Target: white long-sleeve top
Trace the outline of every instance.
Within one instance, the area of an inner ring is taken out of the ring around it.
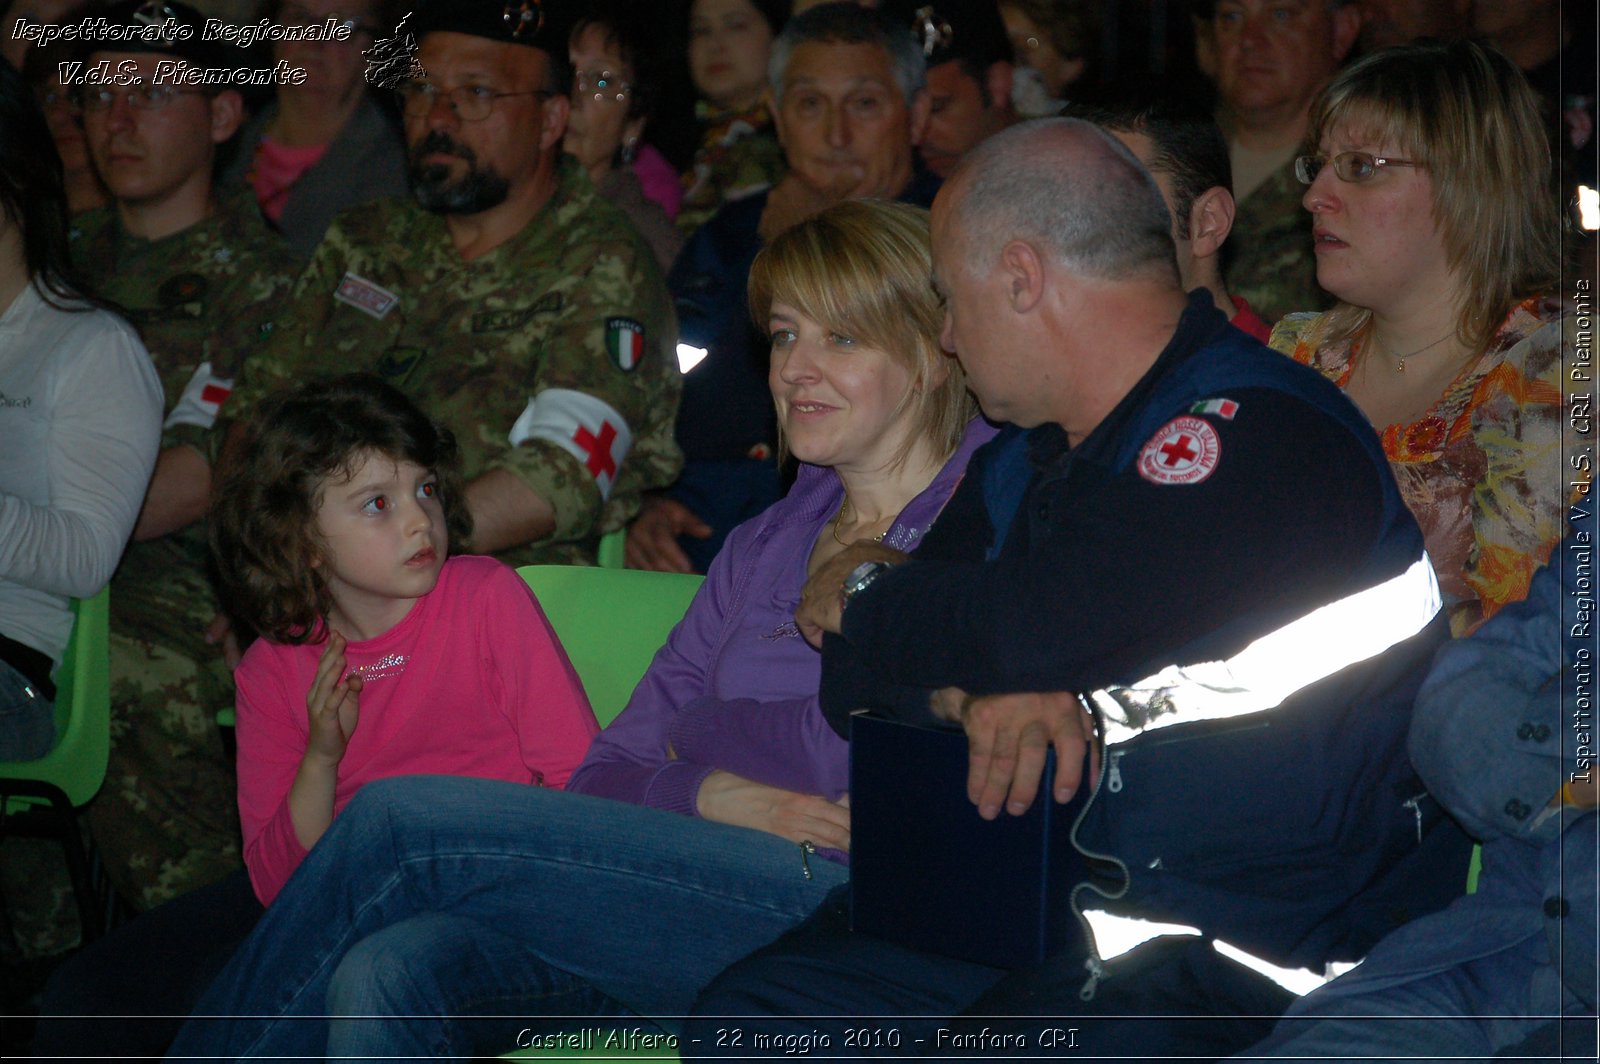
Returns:
[[[109,581],[139,513],[158,451],[163,401],[161,383],[135,330],[113,314],[100,309],[64,310],[51,304],[30,284],[0,316],[0,633],[60,660],[72,626],[68,598],[91,596]]]

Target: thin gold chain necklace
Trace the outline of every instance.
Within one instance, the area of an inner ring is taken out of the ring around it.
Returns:
[[[1438,346],[1456,334],[1453,330],[1431,343],[1409,353],[1398,357],[1396,361],[1395,373],[1404,373],[1406,368],[1406,361]]]
[[[830,523],[831,534],[836,543],[842,546],[850,545],[839,536],[839,529],[849,510],[849,500],[846,496],[834,521]],[[872,537],[873,541],[881,543],[887,534],[888,528]]]

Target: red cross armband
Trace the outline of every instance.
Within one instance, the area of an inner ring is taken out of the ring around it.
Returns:
[[[515,447],[531,440],[544,440],[572,454],[594,479],[603,501],[608,500],[620,466],[631,448],[633,438],[627,422],[613,407],[591,394],[568,389],[551,388],[532,398],[509,432],[510,443]]]
[[[207,431],[213,426],[222,406],[230,395],[233,387],[233,380],[213,374],[211,362],[207,361],[198,366],[179,399],[163,424],[164,430],[180,426],[196,426]]]

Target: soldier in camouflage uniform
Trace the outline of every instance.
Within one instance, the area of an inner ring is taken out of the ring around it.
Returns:
[[[1249,302],[1256,313],[1269,324],[1294,311],[1323,309],[1332,302],[1317,284],[1310,218],[1300,202],[1305,191],[1294,176],[1293,159],[1304,151],[1316,150],[1304,145],[1311,102],[1331,78],[1355,42],[1362,19],[1352,0],[1309,0],[1291,8],[1264,0],[1214,0],[1209,20],[1209,54],[1219,99],[1219,122],[1228,136],[1238,210],[1224,252],[1224,271],[1229,289]]]
[[[220,878],[240,865],[234,777],[215,722],[216,710],[233,705],[232,679],[218,651],[203,639],[217,606],[208,578],[204,518],[215,417],[247,358],[271,327],[271,317],[293,280],[293,260],[281,240],[266,227],[247,189],[222,201],[211,190],[212,151],[238,127],[243,105],[237,92],[161,94],[152,77],[156,62],[175,57],[199,66],[218,65],[219,58],[197,42],[200,15],[178,3],[167,8],[197,30],[195,38],[171,46],[117,43],[115,51],[96,49],[87,60],[135,63],[143,79],[140,84],[84,87],[82,99],[88,148],[115,201],[78,219],[72,234],[74,260],[94,291],[119,305],[138,330],[158,369],[166,395],[163,449],[135,535],[111,584],[112,747],[106,782],[88,811],[89,822],[114,884],[135,907],[145,908]],[[138,25],[139,4],[124,2],[107,13],[118,24]]]
[[[641,490],[670,483],[682,462],[672,435],[680,385],[673,349],[677,340],[669,295],[649,248],[618,209],[600,198],[582,169],[555,150],[566,120],[564,41],[548,29],[518,21],[519,7],[479,1],[449,5],[442,2],[420,4],[409,20],[424,76],[401,84],[413,184],[418,200],[389,200],[341,214],[314,255],[266,351],[255,359],[228,413],[237,418],[264,394],[312,374],[367,369],[395,384],[455,433],[461,446],[475,528],[472,548],[515,564],[592,562],[599,534],[620,526],[637,510]],[[497,194],[478,194],[498,182]]]
[[[1306,188],[1295,178],[1292,159],[1239,203],[1230,235],[1222,250],[1229,290],[1247,301],[1264,322],[1272,323],[1295,311],[1327,309],[1334,301],[1317,283],[1309,214],[1301,204]]]

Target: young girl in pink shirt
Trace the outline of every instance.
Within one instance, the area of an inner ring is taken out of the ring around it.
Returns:
[[[267,905],[346,802],[369,780],[401,774],[467,775],[560,788],[599,731],[578,679],[529,589],[513,570],[488,557],[448,556],[470,529],[454,465],[454,442],[396,390],[373,377],[357,375],[302,386],[264,402],[221,471],[211,513],[211,534],[227,609],[261,635],[236,670],[239,805],[246,863],[256,895]]]
[[[397,391],[372,376],[355,375],[310,383],[264,401],[218,467],[209,523],[224,603],[237,624],[260,633],[236,670],[239,804],[246,871],[151,910],[82,951],[52,976],[34,1046],[61,1057],[160,1057],[199,996],[339,811],[370,780],[402,774],[466,775],[562,788],[598,730],[580,683],[534,597],[516,573],[492,558],[449,555],[470,531],[455,463],[454,441]]]
[[[238,807],[247,871],[155,908],[84,950],[55,973],[45,992],[46,1012],[34,1044],[64,1058],[161,1056],[195,1001],[352,795],[371,779],[408,774],[453,774],[563,788],[599,730],[577,676],[523,578],[492,558],[449,555],[471,531],[451,439],[399,392],[373,376],[357,375],[303,385],[265,400],[218,466],[209,522],[222,599],[238,628],[261,634],[238,666]]]

